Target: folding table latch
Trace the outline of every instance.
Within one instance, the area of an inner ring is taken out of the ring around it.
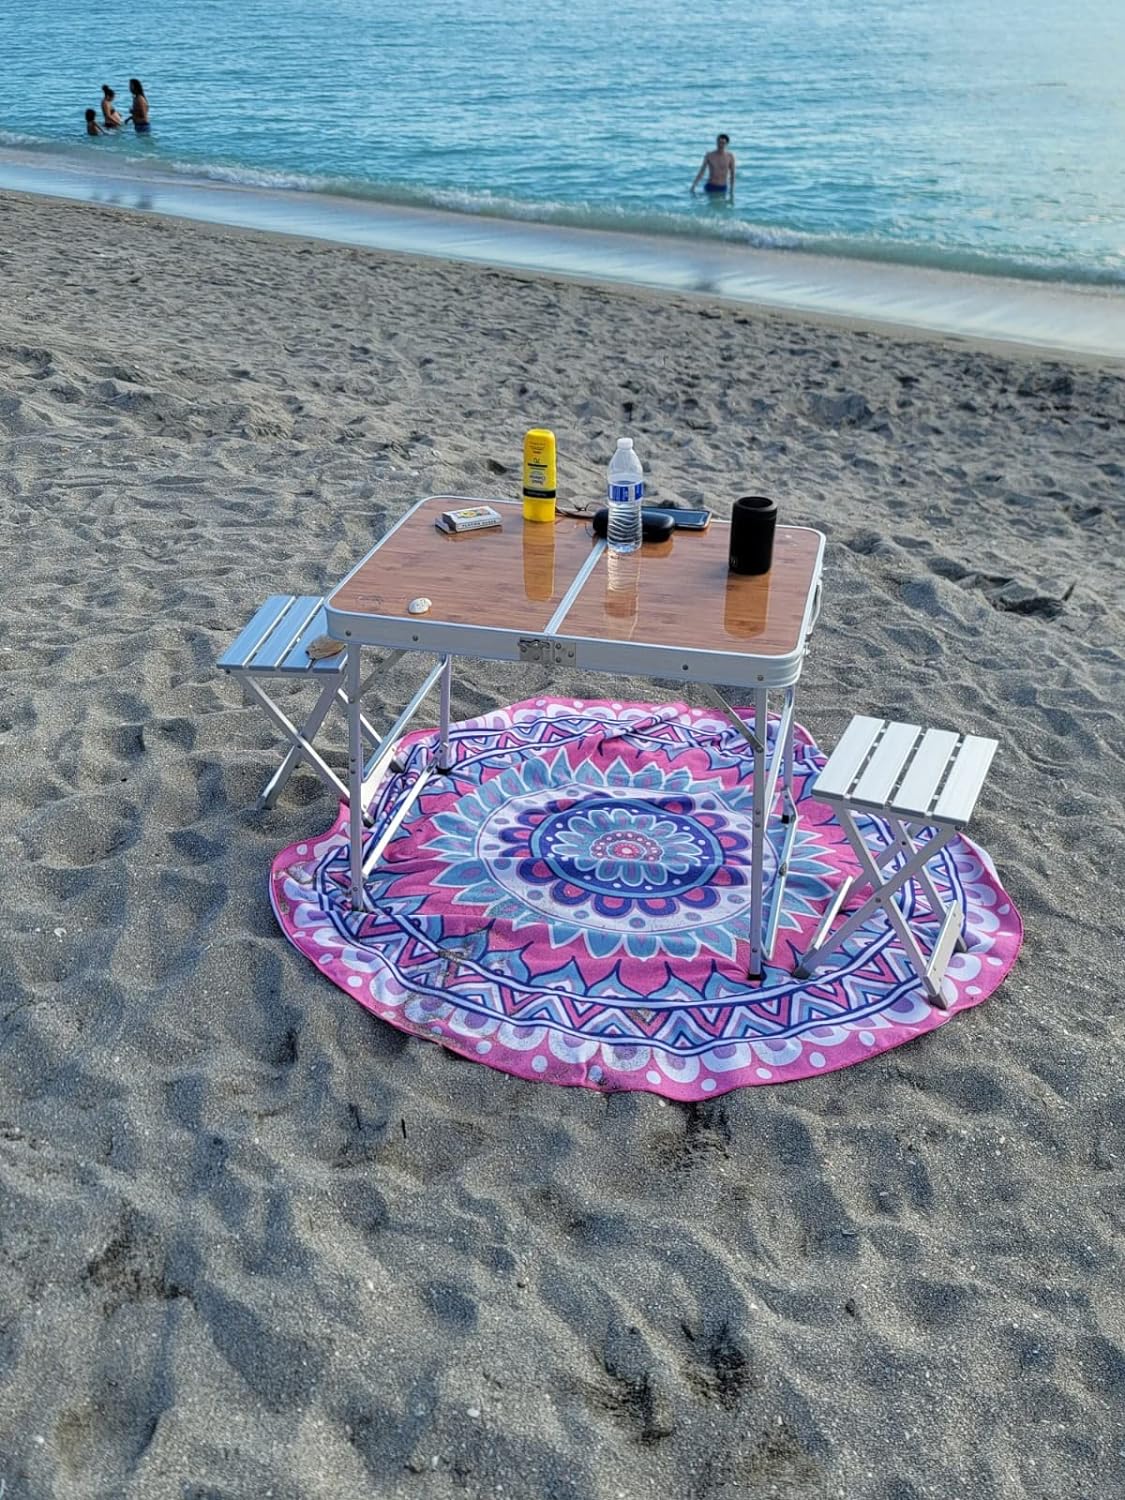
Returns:
[[[518,642],[519,661],[559,666],[574,665],[576,661],[576,650],[573,642],[569,643],[551,638],[519,637]]]

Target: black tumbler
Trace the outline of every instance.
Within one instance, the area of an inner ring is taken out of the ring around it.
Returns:
[[[730,532],[729,569],[736,574],[759,575],[769,572],[772,564],[774,536],[777,522],[777,504],[773,499],[763,496],[748,496],[735,501],[732,510]]]

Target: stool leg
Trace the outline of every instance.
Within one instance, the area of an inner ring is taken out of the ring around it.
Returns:
[[[922,865],[917,877],[933,913],[940,923],[946,919],[947,910],[938,895],[926,865]],[[909,855],[915,849],[915,840],[920,837],[920,831],[916,834],[908,821],[892,816],[888,816],[888,822],[892,830],[896,835],[903,853]],[[958,951],[965,951],[966,947],[963,932],[963,918],[962,929],[958,935],[955,946]],[[927,866],[933,856],[932,853],[927,860]]]
[[[794,774],[795,770],[794,739],[795,712],[789,712],[783,755],[783,777],[785,792],[784,809],[781,819],[786,822],[798,816],[796,808],[796,800],[794,794]],[[786,690],[786,709],[795,704],[795,687],[791,687]]]
[[[940,981],[936,984],[928,977],[926,961],[895,898],[897,892],[922,873],[925,865],[942,848],[952,835],[952,829],[943,830],[933,839],[918,847],[904,865],[880,886],[877,882],[880,872],[850,810],[842,810],[841,818],[857,856],[872,880],[875,895],[899,938],[908,960],[914,969],[931,1003],[940,1004]],[[945,908],[938,902],[939,910],[944,914]]]
[[[908,823],[888,813],[886,820],[893,836],[894,846],[906,858],[911,857],[919,845],[921,832],[915,833]],[[933,915],[940,921],[944,919],[946,908],[938,894],[927,868],[928,863],[934,856],[930,853],[925,864],[920,867],[915,878],[921,886],[927,902]]]
[[[301,759],[303,753],[300,744],[293,743],[277,770],[264,786],[258,800],[258,810],[272,809],[285,784]],[[321,691],[315,706],[306,721],[301,732],[304,739],[312,743],[335,699],[338,689],[335,675]]]
[[[307,737],[269,697],[253,678],[247,676],[242,679],[243,690],[262,708],[273,723],[324,783],[341,799],[347,797],[347,787]]]
[[[914,853],[907,861],[888,877],[884,877],[849,809],[840,807],[838,816],[858,860],[872,887],[873,894],[835,933],[803,956],[798,965],[798,973],[814,971],[828,954],[841,946],[879,908],[883,908],[930,1000],[936,1002],[940,1000],[940,988],[927,980],[925,960],[894,898],[895,894],[917,875],[919,869],[942,848],[952,835],[953,830],[944,830]]]

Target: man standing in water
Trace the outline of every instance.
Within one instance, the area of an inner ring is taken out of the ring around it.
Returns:
[[[708,176],[704,188],[705,193],[729,195],[730,202],[734,201],[736,165],[735,156],[728,150],[730,137],[726,133],[718,135],[715,149],[706,154],[691,188],[693,195],[705,172]]]

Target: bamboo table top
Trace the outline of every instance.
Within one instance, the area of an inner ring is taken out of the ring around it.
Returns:
[[[643,545],[638,554],[606,555],[581,589],[560,627],[560,635],[770,656],[790,654],[798,648],[818,562],[820,534],[803,528],[779,527],[775,538],[773,564],[770,573],[752,577],[728,571],[729,524],[713,520],[705,532],[676,531],[670,541]]]
[[[468,501],[436,496],[411,509],[329,599],[330,607],[342,613],[412,618],[406,606],[416,597],[428,597],[433,603],[424,620],[536,633],[544,631],[593,546],[587,523],[561,518],[552,526],[523,522],[521,505],[489,501],[504,517],[502,527],[453,535],[438,530],[433,523],[442,512]]]
[[[562,617],[554,618],[595,544],[588,521],[559,517],[555,524],[524,523],[520,503],[488,500],[504,517],[501,527],[451,536],[436,529],[433,521],[444,510],[471,502],[462,497],[437,496],[421,501],[396,525],[329,597],[330,630],[341,636],[341,620],[394,620],[413,625],[453,625],[542,636],[554,619],[553,639],[587,639],[743,655],[788,657],[801,647],[819,574],[823,537],[818,531],[796,527],[778,527],[771,572],[754,578],[728,571],[729,524],[715,519],[705,532],[677,531],[668,542],[646,544],[634,555],[602,554]],[[433,601],[424,616],[410,616],[407,605],[420,596]]]

